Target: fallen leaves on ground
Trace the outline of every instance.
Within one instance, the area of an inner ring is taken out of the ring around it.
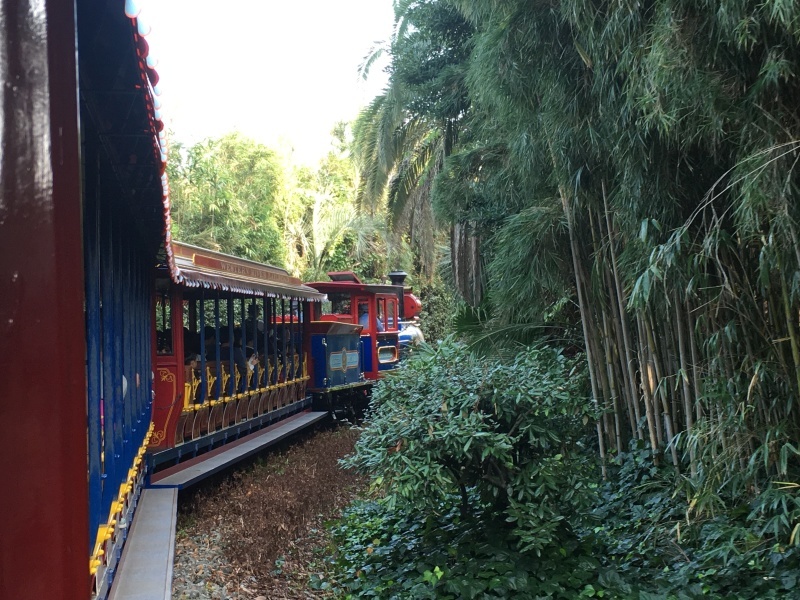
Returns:
[[[311,587],[309,581],[325,581],[328,574],[325,560],[330,545],[325,523],[339,516],[340,512],[367,484],[360,476],[339,467],[338,460],[351,452],[358,436],[357,431],[343,428],[318,432],[299,440],[281,452],[269,454],[251,467],[234,473],[218,484],[195,494],[181,512],[176,553],[198,553],[219,564],[199,564],[209,582],[228,593],[212,597],[258,600],[329,598],[329,592]]]

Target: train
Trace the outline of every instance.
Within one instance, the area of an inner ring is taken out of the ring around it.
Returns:
[[[390,284],[365,284],[352,272],[330,273],[330,281],[303,283],[285,270],[179,242],[172,238],[165,135],[158,76],[146,38],[149,29],[134,0],[20,0],[0,16],[2,87],[0,234],[0,301],[2,422],[0,476],[6,487],[0,497],[0,598],[114,600],[126,597],[119,583],[132,537],[141,532],[148,491],[168,490],[173,508],[177,490],[166,483],[173,472],[236,448],[257,447],[268,433],[278,440],[290,423],[313,423],[310,413],[351,419],[368,403],[374,382],[401,359],[402,323],[419,314],[420,302],[398,278]],[[171,562],[165,560],[160,585],[168,598]],[[154,557],[158,550],[144,543],[144,553]]]
[[[406,311],[417,315],[422,305],[400,279],[393,285],[364,285],[353,272],[330,273],[331,281],[304,284],[282,269],[172,240],[164,243],[164,260],[155,268],[153,342],[155,346],[153,432],[148,442],[148,458],[152,471],[236,439],[279,417],[310,408],[329,412],[336,418],[357,419],[368,403],[373,383],[382,372],[398,366],[401,324]],[[358,314],[366,316],[360,324]]]

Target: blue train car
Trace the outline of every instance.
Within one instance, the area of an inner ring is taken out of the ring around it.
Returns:
[[[356,419],[366,407],[371,396],[372,382],[365,378],[363,366],[363,343],[361,338],[362,326],[354,324],[328,321],[314,321],[309,324],[307,345],[310,349],[309,368],[310,377],[309,388],[312,395],[314,409],[330,411],[338,418]]]

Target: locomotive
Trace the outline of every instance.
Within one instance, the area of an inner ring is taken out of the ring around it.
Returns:
[[[159,97],[159,77],[146,40],[147,28],[133,0],[20,0],[0,17],[3,85],[0,220],[0,302],[2,422],[0,475],[7,488],[0,496],[0,598],[78,599],[118,597],[127,554],[149,514],[162,517],[173,538],[176,489],[166,485],[167,472],[247,444],[284,423],[314,422],[309,413],[347,415],[368,400],[375,379],[398,361],[398,329],[406,299],[402,285],[373,286],[351,279],[305,285],[282,270],[172,240],[166,162],[167,151]],[[168,551],[160,584],[164,597],[169,597],[170,555]],[[336,302],[350,285],[350,312]],[[149,501],[167,497],[166,510]],[[144,551],[154,557],[158,548],[144,544]]]

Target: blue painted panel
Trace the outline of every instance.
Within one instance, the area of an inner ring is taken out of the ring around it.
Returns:
[[[350,384],[359,381],[363,372],[360,351],[360,342],[358,334],[313,334],[311,338],[311,355],[314,361],[314,371],[311,386],[314,390]]]
[[[101,286],[102,368],[102,399],[101,418],[103,425],[103,477],[101,512],[105,519],[117,492],[114,485],[117,479],[116,470],[119,448],[115,431],[118,415],[118,394],[115,388],[114,354],[116,350],[113,307],[115,303],[115,296],[113,292],[113,273],[114,269],[113,252],[113,243],[114,239],[111,221],[109,215],[103,215],[101,229],[105,235],[101,235]]]
[[[325,387],[324,382],[326,375],[324,366],[326,362],[326,351],[323,342],[325,336],[321,334],[315,334],[311,336],[311,355],[314,366],[313,378],[310,387],[316,389],[320,389]]]
[[[374,345],[373,337],[370,335],[361,335],[361,345],[360,350],[362,359],[363,371],[366,372],[373,372],[373,356],[372,349]]]
[[[99,223],[96,207],[91,207],[86,210],[84,226],[85,238],[86,330],[87,338],[87,392],[88,442],[89,534],[89,547],[94,543],[94,537],[100,524],[105,520],[102,510],[102,444],[101,415],[102,389],[101,360],[102,335],[100,289]]]
[[[327,334],[326,359],[326,376],[331,387],[353,383],[359,380],[362,372],[358,334]]]

